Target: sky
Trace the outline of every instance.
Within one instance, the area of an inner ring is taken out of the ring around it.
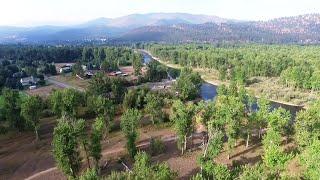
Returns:
[[[225,18],[244,20],[266,20],[279,17],[290,16],[312,13],[320,13],[320,0],[0,0],[0,25],[28,26],[47,25],[68,25],[82,23],[96,18],[103,17],[113,18],[136,13],[169,12],[179,12],[197,14],[202,14],[219,16]]]

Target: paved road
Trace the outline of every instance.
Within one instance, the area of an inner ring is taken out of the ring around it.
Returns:
[[[56,85],[63,88],[70,88],[75,89],[82,92],[86,91],[82,88],[73,86],[69,84],[62,82],[56,80],[51,77],[46,77],[46,81],[48,81],[48,82]]]

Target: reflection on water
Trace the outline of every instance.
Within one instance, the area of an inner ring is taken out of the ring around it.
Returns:
[[[213,85],[208,83],[203,83],[200,90],[200,94],[201,98],[205,100],[206,101],[212,100],[216,97],[217,93],[217,91],[215,90],[217,90],[216,86]]]
[[[203,83],[201,87],[200,94],[201,98],[205,100],[205,101],[212,100],[217,96],[217,86],[207,83]],[[303,109],[299,106],[293,106],[280,103],[271,101],[272,110],[280,107],[285,109],[289,111],[291,111],[290,112],[294,118],[296,114],[296,113]],[[258,109],[257,104],[253,105],[253,109]]]
[[[142,51],[140,51],[142,54],[144,58],[144,63],[147,64],[152,60],[152,57],[148,54]]]

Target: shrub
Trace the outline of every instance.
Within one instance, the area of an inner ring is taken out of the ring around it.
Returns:
[[[151,138],[150,143],[150,152],[152,156],[160,154],[164,152],[165,148],[164,142],[161,139],[157,138]]]

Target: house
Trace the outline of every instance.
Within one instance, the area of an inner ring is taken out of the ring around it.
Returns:
[[[68,73],[72,71],[72,65],[71,64],[68,64],[63,66],[59,69],[60,74],[61,73]]]
[[[32,76],[28,77],[22,78],[21,77],[20,82],[22,85],[23,86],[30,86],[35,85],[39,82],[39,78],[36,78]]]

